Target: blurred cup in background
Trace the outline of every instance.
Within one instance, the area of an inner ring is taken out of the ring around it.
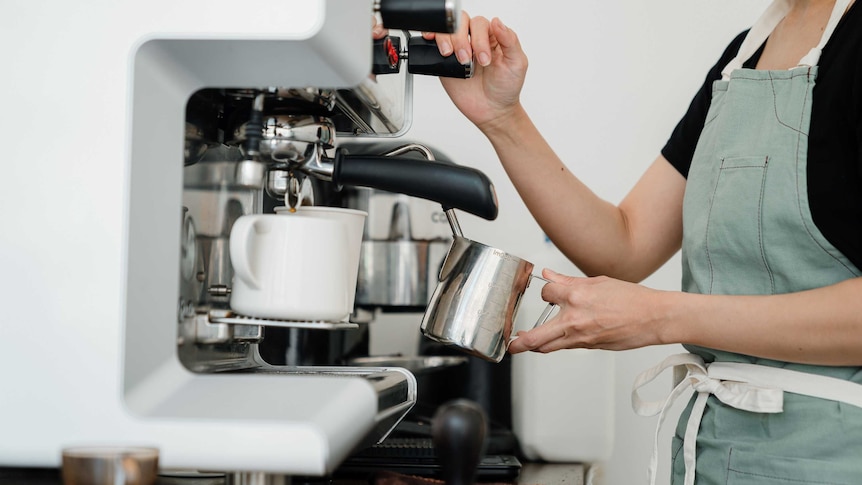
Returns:
[[[158,460],[159,452],[157,448],[141,447],[97,446],[85,447],[66,447],[62,452],[62,477],[64,485],[154,485],[158,475]]]

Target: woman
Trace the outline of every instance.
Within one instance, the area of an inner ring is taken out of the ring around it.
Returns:
[[[543,326],[521,334],[510,346],[511,353],[579,348],[622,350],[657,344],[682,343],[692,353],[673,357],[638,378],[638,387],[670,365],[688,371],[674,395],[692,385],[697,392],[681,417],[673,447],[674,483],[815,483],[848,484],[862,481],[862,297],[862,89],[862,8],[847,0],[776,0],[754,27],[730,43],[659,156],[618,207],[598,198],[566,168],[535,128],[518,99],[528,65],[516,34],[499,20],[465,16],[458,34],[435,36],[441,53],[466,61],[473,57],[480,66],[471,80],[443,79],[443,86],[460,111],[487,136],[523,200],[549,237],[589,278],[568,277],[545,270],[544,299],[559,304],[561,313]],[[682,248],[683,292],[654,291],[637,284]],[[642,413],[659,413],[662,405],[641,402],[635,392],[635,407]]]

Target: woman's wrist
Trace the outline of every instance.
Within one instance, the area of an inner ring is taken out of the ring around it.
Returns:
[[[656,333],[660,344],[682,344],[691,343],[687,332],[691,330],[691,318],[686,317],[691,306],[691,300],[695,295],[677,291],[667,291],[660,293],[657,319],[658,323]]]
[[[523,107],[520,103],[517,103],[509,109],[492,119],[476,125],[482,133],[491,140],[508,138],[515,139],[517,133],[522,132],[524,127],[531,126],[532,122]]]

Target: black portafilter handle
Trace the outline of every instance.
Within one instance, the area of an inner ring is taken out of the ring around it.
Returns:
[[[429,32],[454,33],[457,29],[461,13],[460,0],[378,0],[379,5],[377,8],[384,26],[389,29],[411,30]]]
[[[477,468],[485,452],[487,429],[487,420],[484,410],[475,402],[465,399],[458,399],[441,405],[432,418],[431,432],[436,454],[441,468],[441,479],[448,485],[473,485]]]
[[[367,187],[416,197],[440,203],[445,210],[458,209],[489,220],[495,220],[498,214],[498,205],[494,187],[489,178],[481,171],[447,162],[420,160],[404,157],[394,157],[367,155],[351,155],[342,147],[336,150],[333,166],[332,182],[339,186],[354,186]]]

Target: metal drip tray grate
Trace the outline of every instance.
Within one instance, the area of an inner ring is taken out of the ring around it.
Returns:
[[[358,328],[358,324],[347,322],[306,321],[281,320],[260,318],[245,316],[231,312],[224,315],[210,315],[210,323],[242,325],[276,326],[276,327],[330,330],[353,329]]]

